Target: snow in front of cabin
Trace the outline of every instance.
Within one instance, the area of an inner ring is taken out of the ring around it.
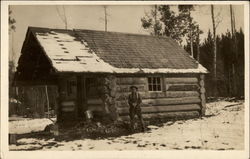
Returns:
[[[46,126],[53,123],[51,120],[43,118],[41,119],[21,118],[23,119],[16,120],[9,122],[9,133],[12,134],[22,134],[34,132],[39,132],[44,130]]]
[[[222,100],[220,101],[214,102],[207,104],[206,116],[198,119],[182,120],[174,122],[174,121],[165,122],[162,126],[148,125],[150,130],[144,133],[139,133],[117,137],[110,137],[99,139],[91,139],[83,138],[84,139],[56,141],[52,135],[50,138],[32,137],[24,137],[17,140],[17,145],[9,145],[10,150],[83,150],[156,150],[197,149],[220,150],[244,150],[244,101],[230,102]]]
[[[62,72],[89,72],[112,73],[207,73],[207,70],[202,66],[198,63],[198,68],[194,69],[183,69],[161,68],[156,69],[144,68],[117,68],[104,61],[94,53],[94,51],[89,48],[87,42],[83,41],[76,40],[76,38],[66,33],[63,33],[52,31],[48,33],[36,33],[37,38],[47,55],[51,60],[53,65],[57,71]]]

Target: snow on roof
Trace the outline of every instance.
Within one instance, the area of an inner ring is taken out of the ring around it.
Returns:
[[[62,33],[53,31],[48,33],[42,34],[36,33],[36,36],[41,45],[49,58],[52,62],[53,67],[58,71],[61,72],[105,72],[110,73],[113,68],[112,66],[107,63],[106,63],[87,47],[85,42],[78,41],[72,36],[66,33]]]
[[[179,47],[175,49],[176,45],[172,41],[168,39],[149,36],[130,34],[97,31],[81,30],[66,30],[35,28],[29,28],[36,37],[53,66],[58,72],[74,72],[123,73],[207,73],[208,71]],[[155,46],[150,46],[152,41]]]

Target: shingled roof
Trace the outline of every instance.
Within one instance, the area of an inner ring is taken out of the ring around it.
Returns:
[[[205,73],[208,71],[203,67],[182,48],[174,41],[170,38],[145,35],[111,32],[88,30],[71,30],[55,29],[43,28],[29,27],[28,32],[30,31],[36,38],[39,44],[40,44],[55,70],[59,72],[91,72],[114,73],[138,73],[136,72],[145,73]]]

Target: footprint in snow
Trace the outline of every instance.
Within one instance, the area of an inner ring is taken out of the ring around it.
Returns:
[[[145,147],[146,145],[147,144],[144,145],[138,144],[137,147]]]
[[[175,147],[176,148],[172,148],[178,150],[183,150],[181,148]]]
[[[126,137],[124,138],[130,139],[134,139],[134,137]]]

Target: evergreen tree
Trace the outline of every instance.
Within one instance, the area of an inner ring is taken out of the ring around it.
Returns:
[[[187,42],[191,42],[194,43],[196,39],[197,33],[201,34],[202,33],[199,29],[198,24],[192,19],[190,12],[195,8],[191,5],[180,5],[179,8],[179,14],[177,14],[173,11],[171,9],[170,5],[160,5],[151,10],[150,15],[148,12],[142,19],[141,17],[142,27],[147,30],[153,35],[153,34],[159,36],[166,36],[170,37],[176,41],[180,44],[182,44],[184,38],[186,38]],[[190,30],[192,30],[192,32],[190,35]]]
[[[232,63],[235,59],[235,55],[232,50],[230,46],[232,45],[233,41],[230,31],[225,32],[227,33],[222,34],[216,38],[217,44],[217,65],[216,69],[217,73],[217,81],[218,83],[217,88],[218,92],[218,96],[232,96],[232,89],[233,85],[232,80]],[[236,32],[237,40],[238,54],[236,71],[239,75],[239,79],[237,82],[237,88],[240,96],[244,96],[244,34],[240,28],[240,32]],[[213,62],[213,37],[210,30],[209,30],[207,36],[204,41],[201,45],[201,51],[200,62],[203,66],[207,68],[209,72],[213,72],[214,71]],[[213,96],[213,83],[211,82],[213,79],[213,74],[210,73],[206,75],[206,91],[208,96]]]

